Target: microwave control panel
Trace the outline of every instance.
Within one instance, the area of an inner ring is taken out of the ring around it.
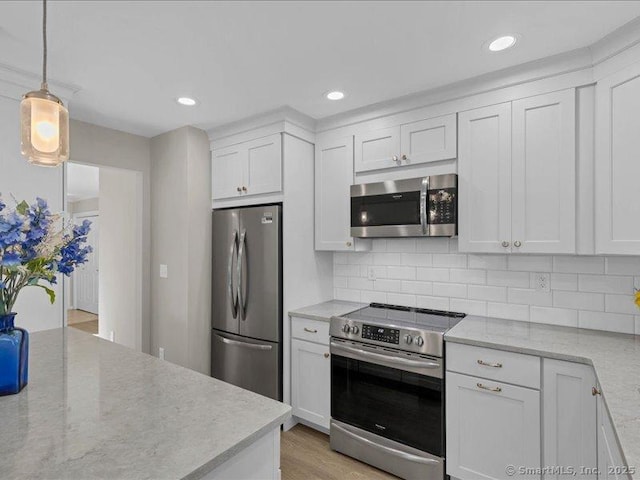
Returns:
[[[400,337],[400,330],[398,329],[387,328],[378,326],[364,324],[362,328],[361,338],[366,339],[398,345]]]
[[[429,190],[428,194],[429,202],[429,224],[455,224],[457,221],[457,188],[440,188],[442,189]]]

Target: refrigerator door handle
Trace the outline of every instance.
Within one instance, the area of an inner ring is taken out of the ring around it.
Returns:
[[[264,350],[262,351],[271,350],[273,347],[270,345],[258,344],[239,341],[228,338],[216,333],[216,337],[222,342],[226,344],[236,346],[257,350]]]
[[[242,289],[243,283],[242,272],[242,268],[245,254],[246,244],[246,229],[243,229],[240,237],[239,244],[238,256],[237,265],[237,275],[238,281],[237,290],[238,304],[240,312],[240,316],[241,320],[245,320],[246,314],[246,295],[243,294]]]
[[[230,253],[228,262],[227,279],[228,294],[231,303],[231,307],[233,318],[236,319],[238,312],[238,299],[237,292],[234,292],[233,285],[233,263],[234,259],[237,259],[238,239],[238,231],[234,229],[232,243],[230,249]]]

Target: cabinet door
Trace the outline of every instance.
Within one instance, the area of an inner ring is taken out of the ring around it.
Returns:
[[[244,181],[243,185],[246,189],[245,194],[252,195],[279,192],[282,190],[282,143],[281,134],[275,134],[245,143],[244,145],[247,150],[247,160],[244,167],[243,177]]]
[[[460,480],[487,479],[501,480],[509,477],[508,468],[528,467],[535,469],[541,467],[540,447],[541,439],[540,410],[540,391],[454,373],[447,371],[446,380],[447,474]],[[540,475],[519,475],[517,471],[514,478],[540,478]]]
[[[459,186],[459,251],[464,252],[478,252],[501,253],[510,252],[511,226],[511,102],[459,113],[459,141],[458,164]]]
[[[335,140],[317,140],[315,150],[315,249],[336,251],[341,250],[354,250],[354,240],[350,235],[350,187],[353,182],[353,137],[349,136]]]
[[[598,424],[598,467],[600,474],[599,478],[606,480],[632,480],[631,472],[627,466],[621,449],[618,442],[614,427],[609,415],[603,396],[598,394],[597,406]]]
[[[402,125],[400,130],[401,142],[401,165],[408,165],[432,162],[456,158],[457,152],[457,131],[456,114],[443,116]]]
[[[292,355],[291,363],[292,367],[292,399],[293,415],[308,421],[325,429],[329,430],[330,414],[330,369],[329,346],[293,339],[291,343]]]
[[[355,155],[354,164],[355,172],[361,172],[395,167],[400,165],[400,127],[392,127],[355,135]]]
[[[596,161],[596,254],[640,254],[640,223],[637,218],[640,207],[640,189],[637,182],[640,177],[640,162],[638,158],[640,147],[640,64],[639,63],[599,81],[596,86]]]
[[[243,176],[243,170],[246,163],[246,149],[240,144],[212,151],[212,199],[221,199],[239,196],[242,194]]]
[[[597,385],[593,368],[587,365],[548,359],[543,359],[543,379],[544,457],[544,465],[571,468],[576,472],[575,477],[565,470],[565,475],[559,475],[560,472],[549,472],[544,479],[576,478],[596,480],[597,476],[597,400],[591,389]]]
[[[575,150],[575,91],[572,89],[515,101],[512,106],[513,123],[512,136],[512,252],[517,253],[576,253],[575,233],[576,229],[575,180],[576,173]]]

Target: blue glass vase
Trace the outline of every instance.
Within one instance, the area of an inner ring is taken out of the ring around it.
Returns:
[[[29,333],[23,329],[14,327],[14,320],[17,313],[10,313],[5,315],[0,315],[0,396],[19,393],[27,384],[28,376]]]

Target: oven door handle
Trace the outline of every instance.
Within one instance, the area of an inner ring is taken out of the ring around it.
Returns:
[[[428,216],[427,218],[428,201],[429,177],[424,177],[422,180],[420,190],[420,221],[422,229],[422,234],[427,236],[428,230]]]
[[[368,446],[400,458],[417,463],[426,464],[439,464],[438,460],[423,457],[415,455],[393,448],[376,443],[368,439],[354,433],[334,423],[331,427],[336,429],[359,442],[366,444]]]
[[[373,359],[387,362],[388,363],[396,364],[401,366],[434,369],[440,368],[442,364],[435,362],[412,360],[385,355],[356,348],[341,345],[336,342],[330,342],[330,348],[340,350],[354,354],[364,358]]]

